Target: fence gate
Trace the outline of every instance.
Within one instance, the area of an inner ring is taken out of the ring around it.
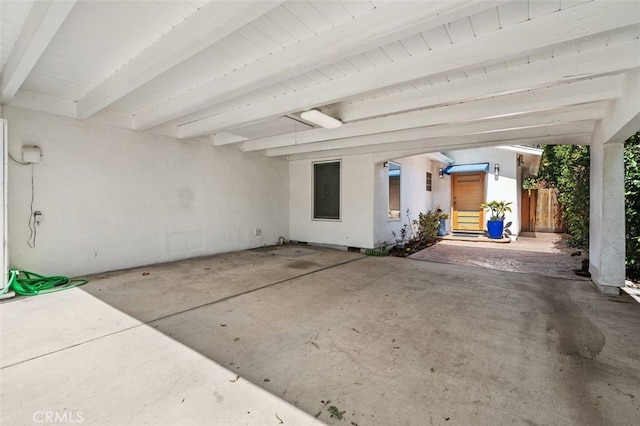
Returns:
[[[560,204],[558,200],[558,189],[546,189],[522,190],[522,199],[521,217],[522,231],[535,232],[549,232],[551,233],[564,231],[564,222]]]

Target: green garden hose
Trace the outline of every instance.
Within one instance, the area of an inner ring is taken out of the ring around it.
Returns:
[[[44,276],[28,271],[20,271],[13,269],[9,273],[9,281],[6,287],[0,292],[0,296],[12,290],[17,294],[27,296],[50,293],[76,287],[88,283],[87,279],[73,279],[63,276]]]

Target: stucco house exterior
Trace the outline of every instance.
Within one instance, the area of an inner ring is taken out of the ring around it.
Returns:
[[[450,212],[449,232],[480,232],[486,229],[486,212],[477,204],[493,200],[511,202],[511,212],[506,212],[505,223],[511,223],[509,229],[511,239],[516,239],[521,231],[522,186],[524,179],[537,175],[543,150],[522,146],[503,146],[492,148],[484,148],[447,152],[454,163],[438,169],[439,183],[436,187],[434,198],[435,205],[440,205],[444,212]]]
[[[511,222],[510,230],[513,238],[517,238],[520,230],[519,211],[522,180],[538,172],[542,150],[521,146],[504,146],[453,151],[444,153],[432,153],[389,159],[368,155],[294,161],[290,162],[290,203],[291,237],[299,241],[345,247],[374,248],[389,245],[394,241],[393,232],[397,234],[404,224],[418,217],[418,213],[439,208],[450,213],[449,231],[470,232],[482,232],[486,227],[481,203],[495,199],[512,202],[512,213],[507,214],[506,222]],[[324,215],[321,209],[329,201],[317,198],[320,192],[327,192],[335,206],[333,215]],[[330,167],[335,170],[337,184],[324,186],[322,173]],[[475,225],[469,216],[471,211],[475,211]],[[464,205],[462,200],[470,197],[471,205]]]

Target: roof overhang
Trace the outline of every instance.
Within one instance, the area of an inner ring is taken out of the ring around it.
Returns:
[[[452,165],[447,167],[443,171],[444,174],[462,173],[479,172],[489,172],[489,163],[478,163],[476,164]]]

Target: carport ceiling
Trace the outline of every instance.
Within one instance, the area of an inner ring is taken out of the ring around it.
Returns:
[[[48,112],[87,121],[175,136],[181,139],[208,136],[210,143],[271,156],[303,158],[378,152],[412,153],[501,144],[564,143],[589,144],[596,120],[604,118],[617,98],[624,94],[625,75],[640,68],[640,9],[636,1],[601,0],[499,1],[450,0],[444,1],[335,0],[239,1],[21,1],[0,0],[2,104]],[[298,117],[301,112],[315,107],[345,123],[338,129],[311,128]]]

